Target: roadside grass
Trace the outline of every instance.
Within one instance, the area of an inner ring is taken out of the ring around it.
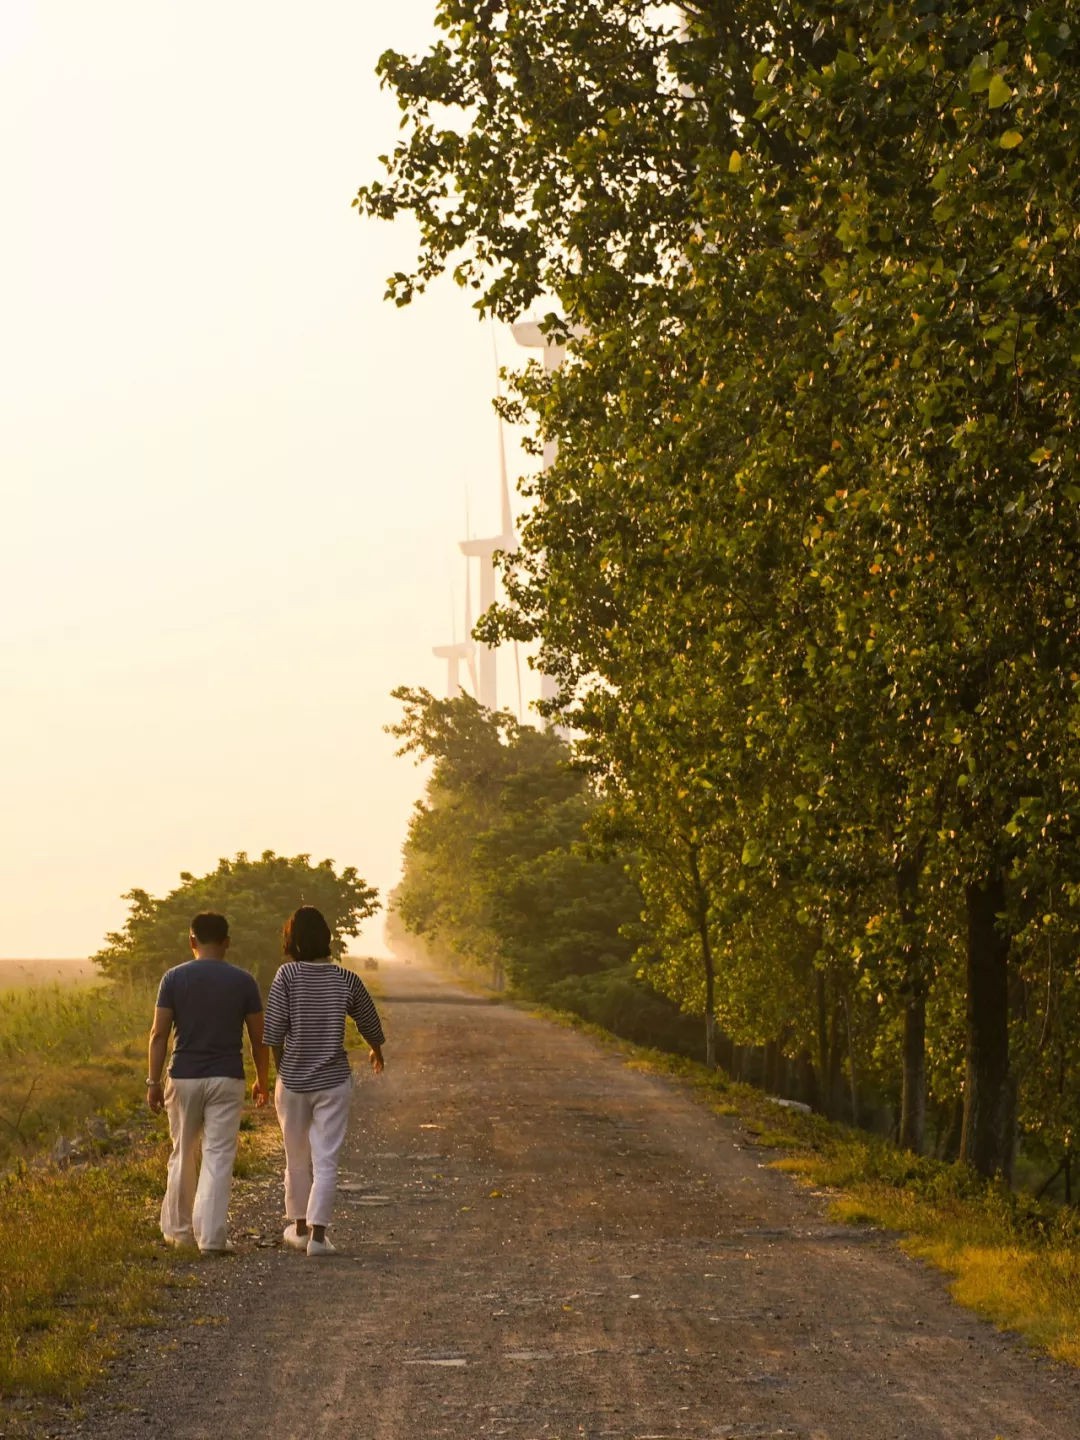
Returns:
[[[147,1323],[162,1284],[176,1283],[171,1258],[154,1245],[153,1209],[160,1196],[165,1150],[160,1141],[143,1147],[138,1154],[72,1170],[45,1170],[8,1176],[0,1195],[0,1395],[25,1394],[71,1398],[95,1378],[112,1352],[118,1325]]]
[[[0,1435],[15,1419],[4,1403],[13,1399],[72,1400],[102,1375],[105,1365],[117,1352],[124,1330],[155,1325],[167,1293],[190,1283],[193,1264],[222,1263],[165,1248],[157,1228],[169,1146],[163,1120],[148,1117],[139,1136],[124,1153],[76,1167],[12,1171],[0,1183]],[[257,1114],[244,1114],[235,1174],[238,1180],[265,1172],[280,1150],[276,1121],[270,1108]]]
[[[168,1289],[185,1284],[191,1268],[165,1247],[156,1228],[168,1154],[167,1121],[146,1111],[143,1083],[153,990],[106,983],[98,987],[51,986],[0,993],[0,1434],[31,1433],[33,1413],[17,1407],[72,1399],[98,1377],[128,1327],[152,1324]],[[273,1106],[243,1119],[235,1175],[241,1179],[262,1172],[280,1146]],[[56,1134],[77,1135],[76,1163],[61,1167],[48,1161],[48,1148]]]
[[[149,987],[114,984],[95,986],[56,985],[0,992],[0,1173],[15,1160],[29,1156],[68,1129],[99,1113],[116,1122],[141,1104],[146,1044],[154,997]]]
[[[930,1263],[951,1277],[950,1292],[959,1304],[1024,1338],[1057,1359],[1080,1367],[1080,1213],[980,1179],[967,1167],[913,1155],[878,1137],[780,1106],[753,1087],[736,1083],[696,1062],[631,1044],[573,1015],[529,1005],[531,1013],[590,1035],[621,1053],[630,1068],[678,1080],[718,1115],[738,1117],[756,1146],[790,1152],[770,1164],[829,1196],[831,1217],[853,1225],[869,1225],[893,1232],[904,1252]]]

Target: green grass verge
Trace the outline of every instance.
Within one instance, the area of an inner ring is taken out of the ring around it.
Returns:
[[[0,1434],[14,1433],[20,1414],[10,1406],[12,1399],[72,1399],[101,1376],[124,1331],[134,1326],[155,1325],[168,1292],[188,1282],[192,1258],[166,1249],[157,1230],[168,1149],[163,1120],[147,1121],[153,1130],[130,1145],[128,1152],[71,1169],[50,1168],[10,1173],[0,1184]],[[244,1119],[235,1174],[238,1179],[260,1173],[278,1160],[279,1142],[275,1117],[269,1109]]]
[[[155,999],[149,987],[108,984],[97,987],[51,986],[0,993],[0,1173],[15,1162],[29,1156],[97,1113],[114,1120],[128,1117],[143,1101],[147,1038]]]
[[[155,1241],[154,1211],[160,1205],[165,1151],[160,1143],[143,1147],[138,1154],[68,1171],[47,1170],[9,1176],[0,1191],[0,1395],[21,1394],[73,1397],[98,1374],[112,1350],[118,1326],[147,1321],[162,1285],[174,1282],[170,1258]]]
[[[914,1155],[867,1133],[779,1107],[757,1090],[707,1070],[704,1065],[625,1042],[573,1015],[528,1005],[533,1014],[587,1034],[618,1050],[633,1069],[676,1079],[719,1115],[737,1116],[757,1146],[789,1152],[771,1163],[806,1184],[829,1192],[832,1217],[851,1224],[877,1226],[897,1233],[902,1249],[948,1273],[955,1300],[1004,1329],[1013,1330],[1057,1359],[1080,1366],[1080,1211],[1041,1202],[980,1179],[968,1168]]]
[[[18,1406],[74,1397],[99,1376],[127,1327],[153,1323],[166,1293],[190,1273],[161,1242],[157,1221],[164,1186],[168,1143],[165,1117],[150,1118],[145,1106],[146,1041],[153,1009],[153,991],[147,988],[107,985],[92,989],[52,986],[0,995],[0,1434],[32,1433],[34,1413]],[[235,1173],[238,1179],[262,1171],[280,1146],[272,1107],[244,1118]],[[82,1134],[78,1151],[90,1161],[65,1168],[40,1163],[41,1153],[58,1133],[75,1134],[95,1115],[112,1122],[101,1139]]]

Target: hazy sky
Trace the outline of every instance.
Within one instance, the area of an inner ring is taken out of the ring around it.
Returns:
[[[372,73],[382,48],[417,50],[433,37],[434,0],[306,0],[3,0],[0,4],[0,487],[5,543],[0,588],[2,790],[0,956],[75,956],[94,950],[127,913],[120,893],[135,885],[164,894],[183,870],[206,871],[223,855],[270,848],[353,864],[384,892],[397,878],[400,844],[420,777],[381,729],[397,712],[387,692],[401,682],[443,690],[446,674],[429,647],[449,639],[451,585],[462,598],[463,563],[456,552],[468,487],[475,533],[498,526],[492,335],[450,284],[403,312],[382,301],[384,277],[414,254],[409,230],[359,220],[349,201],[396,136],[398,110]],[[497,340],[504,361],[525,357],[504,331]],[[378,943],[380,918],[363,943]]]

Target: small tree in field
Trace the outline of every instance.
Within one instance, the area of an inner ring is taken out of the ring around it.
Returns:
[[[92,959],[109,978],[151,980],[189,957],[188,935],[191,918],[200,911],[213,910],[227,915],[232,942],[228,959],[253,972],[265,990],[282,960],[281,933],[285,920],[300,904],[312,904],[323,913],[334,934],[332,953],[338,959],[346,952],[345,936],[356,935],[362,921],[378,909],[377,891],[361,879],[354,867],[345,867],[338,875],[330,859],[312,865],[309,856],[281,857],[269,850],[253,861],[242,851],[233,859],[220,859],[217,869],[200,878],[182,871],[179,886],[160,899],[137,887],[124,896],[132,908],[122,930],[106,936],[106,944]]]

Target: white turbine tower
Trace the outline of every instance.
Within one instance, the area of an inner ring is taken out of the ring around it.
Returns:
[[[536,320],[524,318],[511,325],[512,334],[519,345],[532,349],[541,349],[544,369],[550,375],[561,366],[566,354],[566,346],[549,340]],[[541,671],[540,681],[542,701],[550,701],[556,697],[557,687],[554,679]],[[545,472],[554,463],[557,451],[557,441],[546,440],[543,449],[543,468]]]
[[[472,626],[470,576],[467,565],[466,570],[465,603],[465,631],[463,640],[452,639],[451,644],[433,647],[432,653],[436,658],[447,660],[447,677],[446,688],[447,698],[454,699],[464,691],[461,682],[461,665],[464,661],[468,671],[473,695],[477,695],[476,647],[471,635]],[[452,635],[456,634],[456,622],[453,617],[453,603],[451,603]]]
[[[479,561],[479,602],[481,614],[486,613],[495,602],[496,579],[495,552],[514,553],[517,548],[517,541],[514,533],[502,432],[502,422],[500,417],[500,430],[501,534],[484,538],[471,538],[458,543],[469,569],[473,558]],[[498,709],[496,655],[494,647],[479,643],[476,647],[477,700],[488,709]]]

